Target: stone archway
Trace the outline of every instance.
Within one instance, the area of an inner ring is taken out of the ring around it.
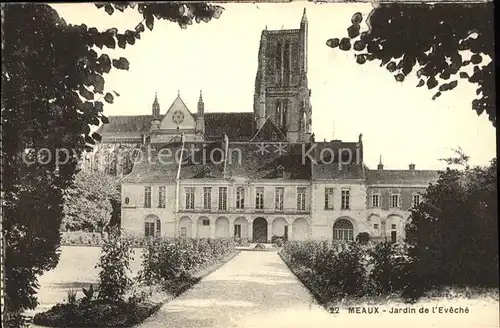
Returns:
[[[216,219],[215,224],[215,237],[220,238],[225,238],[229,237],[229,220],[225,217],[220,217]]]
[[[276,236],[277,237],[284,237],[288,239],[288,223],[284,218],[280,217],[276,218],[272,221],[272,237]]]
[[[188,217],[182,217],[179,222],[179,236],[182,238],[192,238],[192,220]]]
[[[248,237],[248,222],[246,218],[244,217],[238,217],[234,222],[234,229],[233,233],[234,237],[239,238],[247,239]]]
[[[301,241],[306,240],[309,238],[309,225],[306,219],[302,218],[297,218],[293,223],[293,237],[292,235],[293,240],[297,240]]]
[[[268,224],[266,219],[262,217],[258,217],[260,218],[256,218],[253,222],[253,241],[255,242],[262,243],[266,243],[268,240]]]

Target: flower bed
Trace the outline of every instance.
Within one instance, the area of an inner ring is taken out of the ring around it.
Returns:
[[[37,325],[52,327],[72,326],[85,327],[129,327],[139,324],[154,313],[165,303],[181,294],[194,285],[204,276],[221,266],[232,258],[238,253],[233,240],[225,239],[210,240],[206,239],[162,239],[149,241],[145,247],[143,255],[143,269],[140,273],[137,280],[128,285],[125,295],[112,301],[99,296],[98,293],[112,293],[116,288],[109,289],[121,278],[113,278],[114,273],[113,264],[120,261],[114,258],[120,253],[122,257],[126,257],[128,250],[123,248],[123,243],[109,249],[107,258],[108,274],[112,279],[107,279],[108,283],[103,285],[102,291],[94,290],[90,288],[82,292],[86,295],[81,299],[76,299],[76,293],[69,294],[65,303],[58,304],[45,312],[36,314],[32,322]],[[136,244],[129,240],[126,248]],[[127,260],[123,260],[124,267],[128,267]],[[99,262],[103,264],[103,256]],[[104,275],[102,270],[100,276]]]

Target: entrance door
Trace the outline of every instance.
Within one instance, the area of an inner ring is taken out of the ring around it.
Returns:
[[[267,232],[268,226],[267,221],[263,218],[256,218],[253,222],[253,241],[259,243],[266,243],[268,239]]]

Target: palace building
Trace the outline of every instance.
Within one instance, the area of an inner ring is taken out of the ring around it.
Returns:
[[[121,225],[126,232],[137,236],[158,237],[236,237],[258,242],[271,242],[274,237],[284,237],[290,240],[353,240],[361,233],[367,233],[375,240],[389,239],[395,241],[404,237],[404,228],[412,207],[422,200],[422,192],[439,177],[437,171],[417,170],[412,163],[407,170],[385,170],[381,161],[376,169],[370,169],[363,162],[363,142],[361,133],[357,141],[347,142],[337,140],[317,142],[311,132],[311,94],[307,79],[307,37],[308,21],[304,10],[299,29],[285,30],[263,30],[258,51],[258,68],[255,81],[253,112],[223,113],[206,112],[201,91],[195,113],[189,110],[179,94],[163,115],[158,97],[154,98],[151,115],[125,116],[109,116],[109,123],[100,127],[98,132],[103,138],[86,168],[123,176]]]

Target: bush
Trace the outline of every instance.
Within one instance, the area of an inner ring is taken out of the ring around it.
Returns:
[[[402,292],[404,288],[411,285],[412,271],[410,260],[407,255],[406,249],[401,245],[395,244],[385,241],[376,245],[368,251],[371,257],[369,264],[374,266],[373,267],[370,273],[370,277],[373,281],[377,289],[377,293],[381,294],[392,293],[398,293]]]
[[[128,288],[132,283],[131,279],[127,276],[127,271],[131,272],[129,266],[133,252],[130,241],[125,237],[119,236],[118,232],[114,230],[110,235],[108,239],[102,248],[102,254],[96,267],[102,268],[99,274],[99,300],[113,302],[123,301],[123,298]]]
[[[212,264],[235,251],[235,241],[232,239],[193,239],[171,238],[161,238],[163,239],[150,240],[144,249],[143,258],[143,268],[139,274],[139,280],[147,285],[149,285],[159,282],[165,285],[169,285],[174,281],[190,280],[192,271],[207,265]]]
[[[360,244],[366,245],[370,241],[370,237],[369,233],[365,232],[361,232],[363,233],[359,233],[356,239]]]

